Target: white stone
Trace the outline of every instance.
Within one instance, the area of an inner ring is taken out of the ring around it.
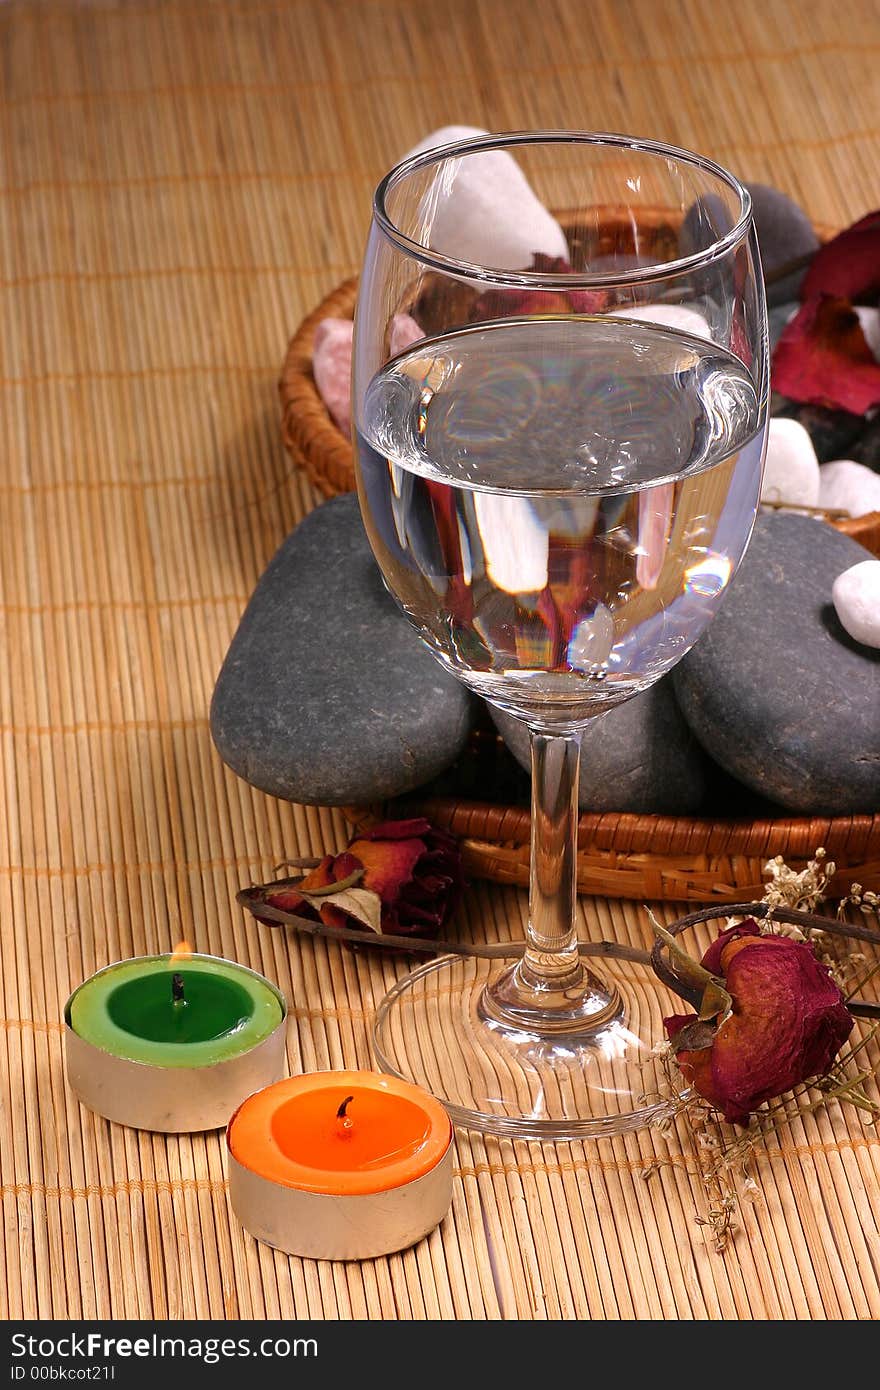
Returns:
[[[482,128],[452,124],[434,130],[413,146],[402,156],[402,160],[438,147],[442,145],[454,143],[463,140],[488,135],[488,131]]]
[[[861,328],[867,344],[875,359],[880,360],[880,308],[866,306],[855,306],[855,312],[859,320]]]
[[[857,564],[838,576],[832,587],[832,599],[840,622],[850,636],[860,643],[875,648],[880,648],[880,560],[867,560]]]
[[[819,507],[848,512],[851,517],[858,517],[874,511],[880,511],[880,475],[862,463],[849,460],[839,460],[820,465]]]
[[[616,632],[614,617],[610,609],[606,605],[598,603],[591,617],[582,619],[574,629],[566,653],[568,663],[576,670],[588,671],[605,663],[613,648]]]
[[[418,237],[421,243],[446,256],[489,268],[515,270],[528,268],[535,252],[555,258],[568,256],[568,244],[561,226],[535,195],[514,157],[505,150],[499,149],[447,160],[438,165],[432,182],[419,208],[422,222]],[[446,126],[431,133],[409,151],[407,157],[458,140],[488,134],[483,129],[464,126]]]
[[[797,420],[781,417],[775,417],[770,420],[766,459],[761,494],[761,501],[782,503],[792,506],[817,507],[819,494],[819,466],[813,443],[807,430]]]
[[[711,341],[712,335],[707,319],[700,311],[688,306],[659,303],[620,308],[609,311],[610,316],[621,317],[651,322],[683,332],[695,337]]]
[[[474,492],[473,497],[487,573],[496,587],[512,594],[539,592],[548,584],[549,530],[532,508],[524,507],[517,497],[502,493]]]

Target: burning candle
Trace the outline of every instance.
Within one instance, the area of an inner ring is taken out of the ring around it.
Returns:
[[[235,963],[208,955],[193,955],[184,942],[174,954],[137,958],[107,966],[78,987],[65,1006],[65,1044],[68,1080],[82,1104],[109,1119],[139,1128],[168,1132],[191,1132],[224,1126],[243,1097],[278,1078],[284,1071],[286,1004],[279,990],[263,977]]]
[[[404,1249],[422,1238],[444,1218],[451,1201],[452,1165],[452,1126],[448,1115],[439,1102],[420,1088],[376,1072],[325,1072],[290,1077],[247,1098],[234,1114],[226,1131],[232,1207],[244,1227],[256,1238],[288,1253],[319,1259],[365,1259]]]

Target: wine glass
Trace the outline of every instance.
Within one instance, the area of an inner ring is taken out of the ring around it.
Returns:
[[[367,534],[388,588],[440,663],[479,696],[528,723],[532,768],[530,894],[524,944],[512,963],[453,955],[432,960],[400,980],[380,1003],[372,1039],[378,1066],[432,1090],[460,1125],[510,1137],[566,1140],[637,1128],[664,1111],[651,1074],[669,1000],[645,962],[607,959],[597,971],[577,938],[576,847],[580,738],[586,724],[661,678],[684,656],[710,622],[747,547],[760,496],[769,396],[766,306],[749,194],[734,177],[706,158],[651,141],[610,134],[523,132],[473,138],[418,153],[391,170],[377,188],[355,315],[353,386],[357,487]]]

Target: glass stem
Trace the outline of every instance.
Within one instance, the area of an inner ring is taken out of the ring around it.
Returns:
[[[529,916],[523,955],[486,985],[479,1007],[480,1015],[501,1026],[539,1035],[552,1035],[599,1032],[622,1013],[622,1001],[615,986],[597,975],[580,960],[575,924],[580,733],[549,734],[538,728],[530,729],[532,771],[531,846]]]
[[[581,741],[581,733],[548,734],[536,728],[530,728],[532,782],[529,913],[526,949],[518,970],[520,983],[535,991],[562,992],[580,984],[583,974],[579,960],[575,921],[576,894],[578,793]]]

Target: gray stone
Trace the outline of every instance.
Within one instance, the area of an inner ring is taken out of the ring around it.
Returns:
[[[775,348],[787,324],[800,307],[797,302],[787,301],[768,310],[768,323],[771,353]]]
[[[751,196],[764,276],[771,281],[767,286],[768,305],[774,306],[795,299],[804,273],[805,266],[779,279],[775,278],[779,271],[791,262],[812,254],[819,247],[819,241],[808,216],[793,200],[776,188],[758,183],[751,183],[746,185]]]
[[[863,418],[850,412],[816,405],[788,401],[778,397],[773,406],[774,415],[795,419],[804,426],[810,436],[820,463],[846,458],[867,463],[866,458],[859,458],[853,450],[865,430],[865,423]]]
[[[678,233],[679,250],[682,256],[690,256],[705,251],[730,230],[733,225],[733,218],[727,202],[718,195],[706,194],[696,199],[687,210]]]
[[[762,796],[794,812],[844,814],[880,809],[880,653],[856,644],[842,628],[831,602],[832,584],[840,573],[871,556],[865,549],[821,520],[789,514],[760,515],[749,548],[715,620],[672,674],[679,704],[689,725],[712,758],[731,775]]]
[[[777,273],[790,263],[812,254],[819,246],[818,238],[806,213],[791,199],[779,190],[767,185],[755,183],[746,185],[751,197],[764,277],[771,280],[767,287],[768,306],[773,307],[798,299],[798,291],[806,265],[777,280]],[[706,249],[733,227],[733,217],[725,200],[714,194],[699,197],[688,209],[679,232],[679,249],[683,255],[691,255]]]
[[[860,417],[854,417],[859,423],[859,432],[845,457],[864,464],[870,467],[876,471],[880,471],[880,412],[867,422]]]
[[[710,766],[679,711],[669,678],[665,679],[598,718],[583,734],[579,802],[581,810],[668,814],[687,814],[699,809],[704,799]],[[490,706],[490,714],[506,745],[526,770],[530,769],[529,737],[526,723]]]
[[[359,804],[398,795],[420,786],[451,764],[468,740],[474,702],[462,685],[436,662],[386,590],[366,538],[356,496],[352,492],[325,503],[309,514],[275,554],[251,597],[218,676],[211,707],[211,732],[220,756],[244,780],[278,798],[323,805]]]

